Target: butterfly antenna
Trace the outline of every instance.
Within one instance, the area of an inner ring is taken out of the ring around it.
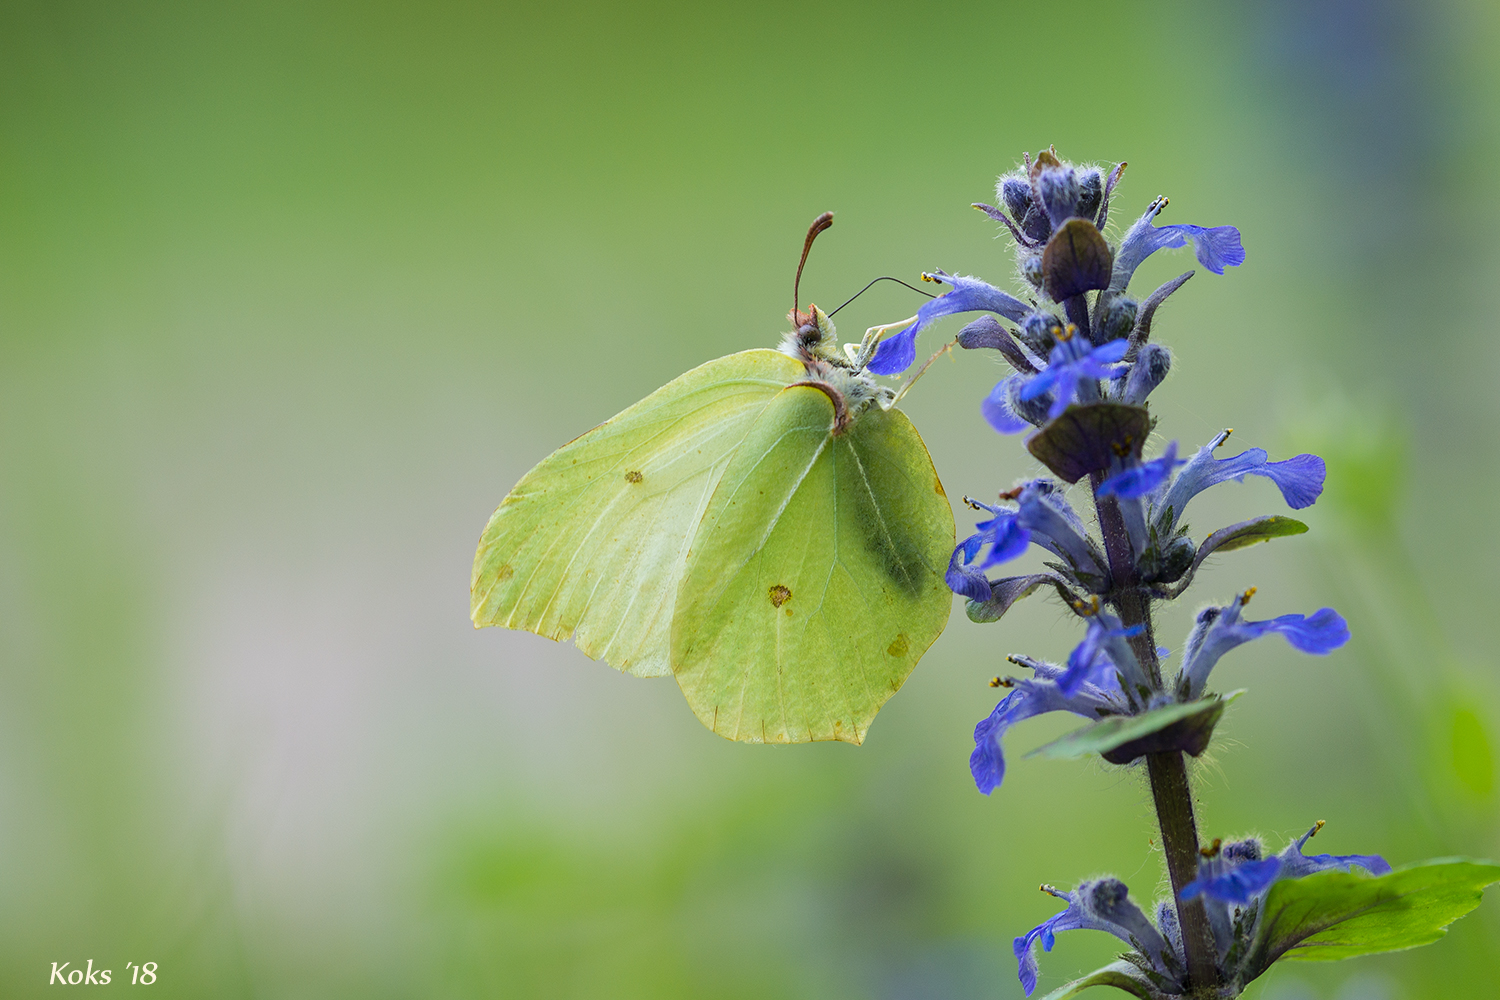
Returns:
[[[833,225],[833,212],[823,212],[813,221],[808,231],[794,281],[794,314],[800,313],[800,277],[814,241],[819,234]]]
[[[936,296],[897,278],[889,276],[884,276],[874,279],[838,307],[827,314],[831,318],[878,282],[883,281],[892,281],[929,298],[935,298]]]

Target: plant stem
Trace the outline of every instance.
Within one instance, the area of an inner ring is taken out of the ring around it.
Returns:
[[[1183,903],[1179,893],[1197,876],[1199,844],[1186,765],[1181,750],[1146,755],[1147,769],[1180,927],[1188,970],[1188,987],[1200,996],[1212,996],[1218,981],[1215,944],[1201,899]],[[1144,626],[1141,633],[1128,639],[1151,683],[1160,691],[1162,682],[1148,598],[1137,585],[1128,533],[1116,497],[1101,497],[1096,493],[1104,474],[1093,473],[1091,483],[1112,579],[1110,600],[1125,627]]]
[[[1185,903],[1180,898],[1181,889],[1198,876],[1198,841],[1188,778],[1182,751],[1170,751],[1146,755],[1147,768],[1180,926],[1188,965],[1189,987],[1198,990],[1217,984],[1216,949],[1201,898]]]

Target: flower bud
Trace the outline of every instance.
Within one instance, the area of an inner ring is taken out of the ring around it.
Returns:
[[[1007,381],[1007,402],[1012,412],[1028,422],[1039,427],[1047,422],[1049,410],[1053,401],[1052,394],[1048,392],[1031,399],[1022,399],[1020,395],[1025,383],[1024,379],[1012,379]]]
[[[1075,214],[1094,221],[1102,202],[1103,180],[1101,172],[1095,167],[1078,173],[1080,194]]]
[[[1022,319],[1020,329],[1021,339],[1038,357],[1047,358],[1056,341],[1056,332],[1063,328],[1063,322],[1050,313],[1032,312]]]
[[[1041,257],[1038,253],[1021,258],[1020,269],[1023,277],[1035,288],[1041,289],[1043,281],[1043,274]]]
[[[1147,344],[1140,351],[1127,377],[1121,400],[1132,405],[1141,405],[1149,395],[1167,377],[1171,364],[1171,353],[1167,348],[1156,344]]]
[[[1138,303],[1134,299],[1124,296],[1114,296],[1107,301],[1102,315],[1097,318],[1096,327],[1101,335],[1095,338],[1098,343],[1103,343],[1128,336],[1133,328],[1138,310]]]
[[[1119,922],[1119,911],[1128,898],[1128,887],[1117,878],[1105,877],[1079,887],[1085,904],[1094,915],[1113,922]]]
[[[1179,580],[1191,565],[1196,555],[1196,546],[1188,536],[1182,535],[1173,539],[1163,548],[1153,548],[1144,553],[1140,561],[1139,571],[1143,580],[1151,583],[1166,584]]]
[[[1222,857],[1232,865],[1261,860],[1264,854],[1264,848],[1259,838],[1249,838],[1242,841],[1231,842],[1222,847]]]
[[[1023,222],[1032,205],[1032,195],[1029,183],[1023,179],[1016,177],[1006,177],[1001,179],[997,185],[997,194],[1018,224]]]
[[[1041,170],[1038,174],[1036,183],[1047,215],[1053,227],[1059,226],[1066,220],[1079,214],[1078,207],[1081,192],[1076,173],[1071,167],[1061,166]]]

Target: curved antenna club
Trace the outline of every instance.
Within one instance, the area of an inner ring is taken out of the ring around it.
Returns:
[[[819,234],[832,226],[833,222],[833,213],[825,211],[814,220],[808,231],[794,281],[794,314],[800,314],[800,277],[814,241]]]
[[[831,318],[878,282],[883,281],[892,281],[929,298],[933,298],[937,296],[897,278],[889,276],[882,276],[874,279],[834,310],[827,314]]]

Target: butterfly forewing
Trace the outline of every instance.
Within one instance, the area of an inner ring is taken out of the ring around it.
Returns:
[[[903,413],[869,407],[844,435],[831,434],[834,412],[828,396],[814,387],[787,388],[759,415],[720,479],[689,554],[672,629],[672,659],[679,684],[699,719],[723,737],[754,742],[861,741],[878,708],[896,691],[947,621],[952,599],[942,575],[955,538],[951,511],[924,445]]]
[[[669,639],[675,599],[689,546],[721,475],[762,410],[804,371],[798,362],[773,350],[751,350],[703,364],[550,455],[523,478],[495,511],[480,541],[471,582],[471,613],[476,626],[493,625],[528,630],[557,640],[572,636],[583,653],[639,676],[670,674]]]

